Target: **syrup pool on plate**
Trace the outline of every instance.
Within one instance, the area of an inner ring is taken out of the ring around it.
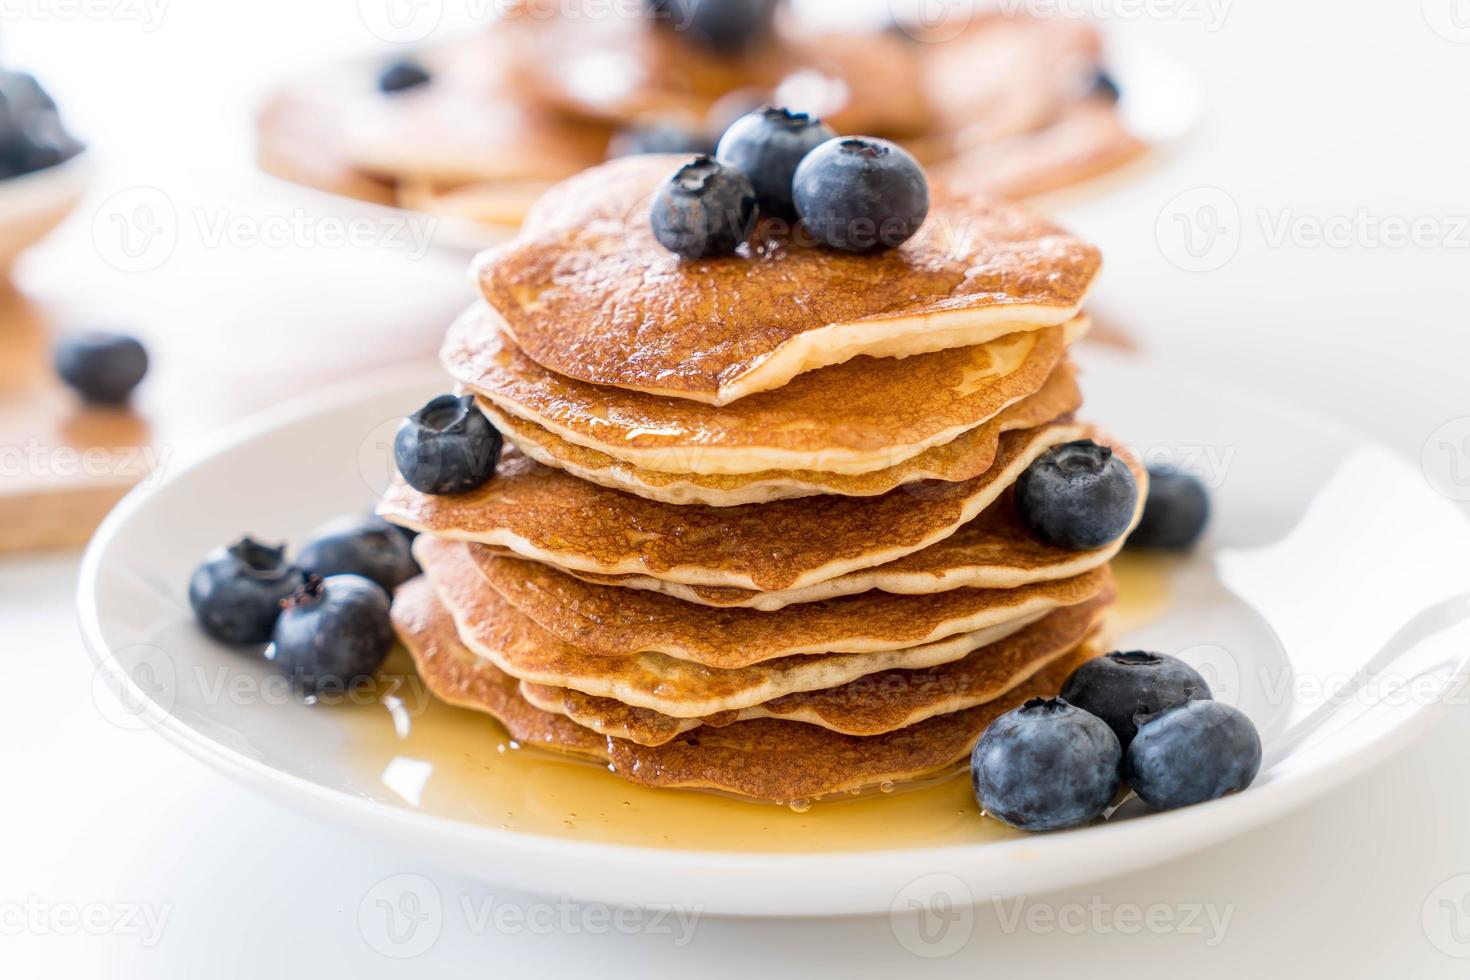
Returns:
[[[828,798],[782,805],[750,802],[709,793],[651,789],[627,783],[597,764],[561,757],[544,750],[518,747],[493,718],[436,701],[422,687],[405,652],[396,651],[382,673],[391,681],[377,704],[326,708],[339,713],[349,741],[348,754],[367,794],[431,814],[520,832],[622,845],[705,850],[822,851],[877,849],[973,843],[1016,838],[1022,834],[979,814],[966,769],[917,785],[849,798]],[[1161,616],[1167,604],[1167,561],[1127,554],[1115,562],[1120,598],[1107,619],[1108,642]]]

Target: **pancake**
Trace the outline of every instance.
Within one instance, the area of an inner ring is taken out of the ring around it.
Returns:
[[[643,469],[678,474],[758,474],[769,470],[794,469],[853,475],[887,469],[955,439],[1042,388],[1063,356],[1066,343],[1086,329],[1086,318],[1077,318],[1065,327],[1011,334],[985,344],[902,359],[861,357],[810,373],[779,389],[721,407],[572,381],[540,367],[493,327],[493,315],[482,307],[468,311],[451,327],[440,357],[455,380],[491,401],[499,411],[537,425],[561,439]]]
[[[737,712],[726,712],[703,719],[678,718],[561,688],[520,683],[520,695],[539,709],[564,715],[594,731],[646,745],[659,745],[702,725],[722,727],[735,722],[763,718],[786,718],[850,735],[878,735],[993,700],[1078,646],[1089,634],[1096,635],[1098,620],[1113,597],[1109,594],[1052,613],[1020,631],[949,664],[917,671],[896,670],[870,675],[831,690],[796,693]]]
[[[587,583],[535,562],[500,557],[478,545],[466,546],[484,584],[546,631],[593,656],[624,658],[654,652],[717,669],[731,669],[797,655],[880,652],[915,647],[1083,602],[1106,590],[1111,580],[1106,566],[1077,577],[1010,589],[961,589],[925,596],[901,596],[877,592],[791,607],[777,613],[699,606],[662,594]]]
[[[341,101],[356,96],[354,80],[344,81],[339,74],[313,76],[293,83],[272,94],[261,106],[256,119],[256,150],[258,165],[267,173],[304,186],[373,203],[391,205],[396,198],[392,181],[361,172],[346,156],[335,128]]]
[[[640,574],[681,583],[773,591],[803,587],[895,560],[945,539],[991,504],[1035,458],[1052,446],[1088,436],[1088,427],[1067,423],[1005,434],[996,463],[980,477],[958,483],[931,482],[906,486],[879,497],[822,496],[729,508],[667,505],[605,488],[533,462],[512,449],[504,453],[494,478],[476,490],[450,496],[422,495],[396,476],[380,503],[378,513],[397,524],[439,536],[506,547],[520,555],[564,568],[600,574]]]
[[[920,669],[957,660],[1040,619],[1049,610],[1041,609],[994,626],[908,649],[863,653],[834,653],[786,657],[738,668],[716,669],[652,652],[620,657],[599,656],[557,639],[486,586],[464,544],[425,537],[415,544],[415,553],[440,600],[452,615],[464,644],[508,674],[533,683],[563,687],[680,717],[700,717],[753,706],[791,693],[827,689],[873,673],[897,668]]]
[[[885,735],[866,737],[843,735],[812,724],[774,719],[746,721],[720,728],[703,727],[655,748],[601,735],[562,716],[538,710],[520,696],[518,681],[468,650],[458,639],[453,622],[423,577],[405,584],[394,597],[393,623],[429,689],[443,701],[493,715],[519,743],[606,762],[614,773],[629,781],[653,787],[716,790],[762,800],[789,801],[862,790],[951,771],[964,761],[990,721],[1033,696],[1054,696],[1074,668],[1096,653],[1086,646],[1058,660],[1001,697],[974,708],[938,716]]]
[[[506,240],[516,232],[529,209],[551,184],[537,180],[501,180],[445,188],[428,181],[410,179],[398,183],[396,190],[396,202],[398,206],[453,220],[471,222],[496,228],[505,236],[494,240]]]
[[[1009,491],[979,516],[944,540],[888,564],[855,572],[802,588],[773,591],[686,585],[638,575],[609,576],[569,570],[565,573],[591,583],[658,592],[691,603],[721,608],[748,608],[772,613],[794,604],[816,602],[877,590],[902,595],[928,595],[960,588],[996,589],[1017,588],[1038,582],[1073,577],[1108,563],[1121,549],[1127,534],[1110,544],[1092,551],[1074,552],[1041,542],[1022,524]],[[1123,453],[1141,490],[1132,525],[1140,519],[1146,497],[1147,473],[1134,457]]]
[[[1069,417],[1080,407],[1082,400],[1071,365],[1064,362],[1047,380],[1040,391],[1016,403],[978,427],[892,467],[864,474],[834,474],[811,470],[770,470],[748,474],[686,474],[658,472],[626,464],[604,453],[570,443],[529,422],[502,413],[483,396],[478,404],[497,429],[526,455],[540,463],[562,469],[579,478],[656,501],[679,505],[696,504],[724,507],[825,494],[875,497],[902,485],[927,480],[958,482],[980,475],[993,464],[1001,434]]]
[[[1062,188],[1116,169],[1140,157],[1149,148],[1129,131],[1111,101],[1091,98],[1068,108],[1058,119],[1037,131],[960,147],[944,161],[931,166],[931,173],[960,191],[1015,199],[1032,196]]]
[[[1094,26],[1071,18],[998,15],[976,17],[963,32],[941,43],[926,45],[923,63],[924,80],[933,106],[938,130],[961,142],[978,144],[1030,133],[1048,126],[1088,90],[1101,59],[1101,40]]]
[[[343,151],[356,167],[368,173],[447,187],[481,181],[540,181],[543,188],[604,159],[609,131],[577,126],[525,104],[497,96],[494,90],[462,91],[451,87],[448,81],[436,78],[431,84],[389,97],[373,94],[343,106],[341,123]]]
[[[655,241],[648,214],[650,197],[686,157],[644,156],[616,160],[553,187],[545,212],[559,215],[555,223],[530,222],[515,241],[483,254],[477,264],[481,289],[516,344],[535,362],[568,378],[721,405],[781,386],[800,374],[862,355],[900,357],[983,343],[1009,333],[1059,325],[1076,316],[1100,266],[1097,250],[1040,218],[1010,206],[934,189],[931,215],[919,233],[897,249],[875,255],[855,255],[815,246],[765,225],[734,257],[684,262]]]

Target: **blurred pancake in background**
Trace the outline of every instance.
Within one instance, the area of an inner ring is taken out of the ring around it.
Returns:
[[[965,24],[813,27],[777,0],[602,2],[598,0],[516,0],[498,21],[473,36],[419,51],[401,63],[339,66],[290,81],[268,99],[258,117],[258,158],[264,170],[290,181],[356,199],[424,212],[479,228],[490,241],[513,234],[546,188],[613,155],[711,152],[726,126],[766,102],[820,115],[840,133],[887,137],[907,145],[937,176],[960,190],[1013,199],[1061,188],[1117,168],[1147,150],[1120,115],[1117,85],[1104,67],[1101,40],[1093,26],[1072,18],[993,13],[977,14]]]

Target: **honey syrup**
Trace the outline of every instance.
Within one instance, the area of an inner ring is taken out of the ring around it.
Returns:
[[[385,667],[384,675],[405,677],[402,687],[384,694],[373,704],[341,708],[356,780],[367,795],[435,815],[526,833],[621,845],[707,850],[780,852],[861,850],[974,843],[1014,838],[1021,834],[979,814],[966,770],[907,787],[889,787],[859,796],[792,801],[785,805],[752,802],[709,793],[651,789],[626,783],[603,766],[517,745],[491,717],[438,702],[422,690],[407,656],[399,650]],[[1114,562],[1120,598],[1106,620],[1107,643],[1161,616],[1168,603],[1167,565],[1159,559],[1127,555]]]

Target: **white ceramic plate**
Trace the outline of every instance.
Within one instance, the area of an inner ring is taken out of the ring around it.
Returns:
[[[63,163],[21,176],[0,180],[0,272],[8,268],[19,254],[49,234],[74,208],[84,195],[95,171],[93,150],[85,150]]]
[[[822,915],[885,912],[916,889],[986,899],[1070,886],[1177,857],[1258,825],[1347,779],[1413,735],[1459,678],[1469,648],[1470,528],[1412,465],[1346,431],[1227,391],[1210,379],[1094,351],[1086,354],[1091,413],[1152,458],[1171,457],[1196,468],[1214,485],[1215,521],[1202,552],[1171,570],[1173,601],[1163,616],[1127,642],[1181,654],[1207,672],[1219,697],[1243,707],[1262,729],[1268,761],[1255,787],[1235,797],[1174,813],[1119,818],[1086,830],[961,846],[915,846],[836,853],[721,853],[609,845],[501,830],[492,815],[476,820],[443,798],[419,805],[385,771],[364,778],[340,709],[219,696],[196,681],[221,672],[259,681],[266,667],[206,640],[192,625],[184,593],[188,572],[203,552],[248,530],[297,542],[320,520],[369,505],[386,472],[396,417],[444,387],[437,367],[366,380],[245,424],[210,454],[131,494],[102,526],[85,558],[79,593],[81,625],[103,682],[122,693],[125,723],[154,726],[176,743],[242,782],[330,822],[368,832],[445,865],[507,886],[610,903],[685,903],[709,914]]]

